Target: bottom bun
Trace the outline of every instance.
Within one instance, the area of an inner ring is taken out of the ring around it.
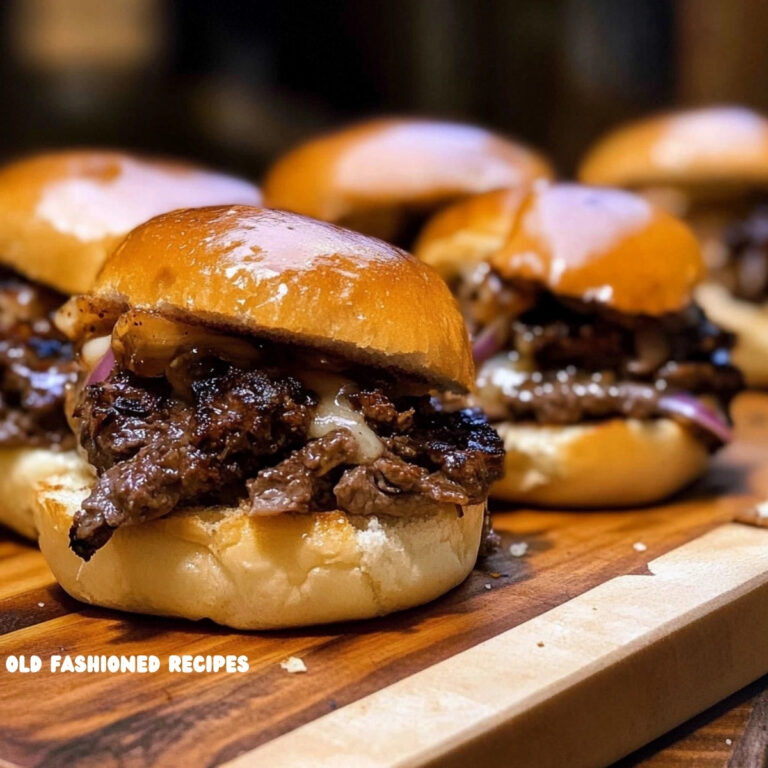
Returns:
[[[0,523],[29,539],[37,539],[37,534],[33,519],[36,487],[42,480],[63,472],[75,470],[82,463],[75,451],[56,451],[40,448],[15,447],[17,448],[0,448]]]
[[[662,499],[686,486],[705,470],[709,457],[706,448],[683,427],[669,419],[648,420],[615,419],[596,423],[567,426],[547,426],[504,422],[496,425],[506,448],[505,476],[491,488],[491,496],[499,499],[542,506],[581,508],[605,508],[643,505]]]
[[[768,306],[764,303],[756,304],[735,298],[722,286],[712,283],[708,283],[698,287],[696,297],[709,319],[724,329],[736,333],[737,339],[732,354],[733,363],[740,368],[749,386],[763,388],[768,386]]]
[[[68,535],[72,519],[88,491],[87,482],[69,475],[52,479],[40,488],[36,513],[41,550],[59,583],[71,596],[91,604],[128,611],[193,619],[208,619],[237,629],[270,629],[366,618],[383,615],[430,601],[462,582],[475,565],[482,533],[484,504],[465,507],[461,518],[452,504],[432,515],[397,518],[349,516],[341,512],[251,517],[238,508],[192,509],[154,521],[119,529],[105,546],[86,564],[69,549]]]

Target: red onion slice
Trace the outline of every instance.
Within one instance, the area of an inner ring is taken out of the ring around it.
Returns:
[[[731,428],[721,415],[692,395],[685,393],[675,393],[661,398],[658,403],[660,410],[667,413],[671,416],[678,416],[700,427],[714,436],[720,442],[726,444],[730,442],[733,436]]]
[[[490,324],[481,331],[474,340],[472,345],[473,357],[476,365],[480,365],[503,349],[502,330],[498,321]]]
[[[99,383],[105,380],[109,375],[115,363],[115,357],[112,348],[110,347],[91,372],[87,378],[86,382],[86,386]]]

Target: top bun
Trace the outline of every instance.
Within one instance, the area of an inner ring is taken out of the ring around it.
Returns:
[[[366,213],[406,208],[426,210],[464,195],[526,184],[537,178],[552,178],[552,168],[540,155],[521,145],[477,127],[429,120],[382,118],[361,123],[313,139],[291,151],[277,161],[269,171],[264,182],[265,197],[268,205],[343,224],[366,223]],[[379,235],[387,225],[380,216],[375,222]]]
[[[417,258],[435,268],[448,282],[466,269],[486,260],[502,246],[509,235],[517,213],[526,197],[527,191],[523,188],[495,190],[463,199],[437,212],[425,225],[412,251]]]
[[[241,206],[178,210],[155,218],[133,230],[102,267],[91,292],[102,304],[127,305],[193,320],[230,331],[249,333],[286,342],[307,345],[367,364],[401,370],[441,386],[465,390],[473,384],[474,370],[468,336],[455,300],[437,273],[409,254],[378,240],[291,213]],[[84,331],[74,317],[79,302],[73,299],[62,311],[61,324],[75,338]]]
[[[579,179],[585,183],[626,187],[673,186],[702,187],[732,186],[737,187],[768,186],[768,119],[746,108],[734,107],[710,107],[657,116],[626,125],[610,133],[596,144],[584,159],[579,171]]]
[[[624,191],[562,183],[535,185],[514,215],[509,236],[501,249],[490,257],[490,263],[504,278],[529,280],[543,285],[554,293],[600,303],[626,313],[656,315],[680,310],[692,301],[692,291],[705,272],[698,241],[685,224],[637,195]]]
[[[33,280],[43,283],[67,294],[87,291],[106,257],[131,229],[155,215],[179,208],[219,204],[239,203],[260,204],[260,190],[248,182],[178,162],[143,158],[115,151],[80,150],[52,152],[22,159],[0,168],[0,262]]]

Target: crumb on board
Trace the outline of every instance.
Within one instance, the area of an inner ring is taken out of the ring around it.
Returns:
[[[295,656],[291,656],[280,662],[281,668],[290,674],[303,673],[307,672],[307,666],[301,658]]]
[[[490,583],[486,583],[484,586],[484,587],[486,590],[490,590],[492,589],[492,585]]]
[[[735,521],[741,523],[758,527],[768,528],[768,499],[751,507],[738,511],[735,517]]]
[[[41,608],[45,607],[45,603],[43,602],[38,602],[37,605]]]
[[[726,738],[725,741],[726,745],[730,746],[733,744],[733,740],[730,738]]]
[[[542,648],[545,646],[544,642],[542,641],[538,641],[537,643],[537,647]]]
[[[520,541],[522,542],[515,542],[509,546],[509,553],[514,557],[523,557],[527,553],[528,547],[528,543]]]
[[[645,543],[641,542],[638,541],[633,544],[633,549],[637,552],[644,552],[647,550],[647,546]]]

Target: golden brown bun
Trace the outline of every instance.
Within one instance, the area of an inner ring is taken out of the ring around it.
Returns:
[[[26,158],[0,168],[0,262],[35,280],[69,294],[89,290],[97,271],[111,250],[131,229],[155,215],[179,208],[232,203],[261,204],[261,195],[256,186],[244,181],[177,162],[142,158],[115,151],[82,150],[53,152]]]
[[[425,120],[388,118],[366,121],[313,139],[284,155],[270,169],[264,181],[264,192],[267,205],[350,226],[385,238],[396,225],[393,209],[410,208],[427,210],[462,196],[498,188],[525,185],[538,178],[552,178],[552,168],[540,155],[519,144],[473,126]]]
[[[618,128],[599,141],[586,156],[579,170],[579,179],[585,183],[626,187],[665,186],[768,186],[768,119],[746,108],[721,106],[689,110],[644,119]]]
[[[707,449],[690,432],[671,420],[663,419],[643,421],[631,419],[615,419],[596,423],[567,426],[546,426],[505,422],[496,425],[507,451],[504,477],[492,486],[491,497],[519,503],[550,507],[601,508],[637,506],[660,500],[683,488],[704,472],[708,462]]]
[[[254,518],[233,507],[191,510],[152,522],[122,528],[85,564],[68,547],[68,534],[74,513],[87,493],[88,478],[71,474],[48,481],[39,493],[36,514],[41,550],[59,583],[71,596],[88,603],[116,609],[196,620],[206,618],[237,629],[269,629],[368,618],[415,606],[436,598],[464,580],[474,566],[481,537],[484,505],[465,507],[461,518],[452,504],[433,515],[385,519],[348,516],[339,512]]]
[[[160,216],[134,230],[107,261],[94,284],[95,297],[195,319],[217,327],[266,336],[291,343],[305,344],[369,364],[400,369],[440,385],[466,389],[472,386],[474,369],[468,335],[455,299],[437,273],[407,253],[378,240],[291,213],[241,206],[176,211]]]
[[[16,448],[0,447],[0,524],[5,525],[26,538],[37,539],[37,534],[33,520],[34,501],[37,484],[52,475],[75,469],[82,464],[75,451],[59,452],[41,448]]]
[[[733,363],[742,371],[748,386],[763,388],[768,387],[768,304],[756,304],[736,298],[722,286],[714,283],[704,283],[697,290],[697,299],[709,319],[722,328],[736,334],[736,345],[732,352]]]
[[[487,259],[501,247],[509,235],[516,216],[525,197],[525,188],[519,187],[512,189],[500,189],[463,199],[437,212],[427,223],[419,236],[413,251],[415,256],[436,269],[448,281],[464,269]]]
[[[677,311],[691,302],[693,289],[703,275],[704,265],[696,238],[685,224],[637,195],[624,191],[571,184],[543,184],[535,184],[515,218],[510,235],[501,249],[490,258],[490,263],[504,278],[529,280],[542,284],[555,293],[598,302],[623,312],[655,315]]]

